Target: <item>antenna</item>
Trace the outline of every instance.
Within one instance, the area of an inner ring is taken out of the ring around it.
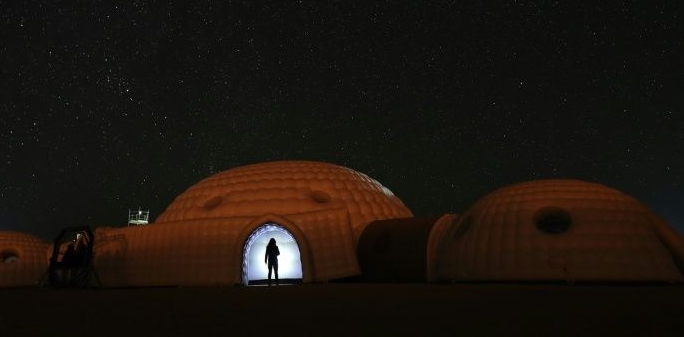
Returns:
[[[149,209],[147,210],[143,210],[140,208],[138,208],[138,211],[129,209],[128,224],[128,226],[135,225],[146,225],[148,224],[149,214]]]

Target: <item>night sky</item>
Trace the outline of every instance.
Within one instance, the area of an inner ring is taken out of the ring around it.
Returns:
[[[574,178],[608,185],[638,198],[684,235],[684,16],[675,0],[666,5],[643,1],[610,2],[606,4],[542,1],[513,1],[497,6],[467,1],[405,1],[356,4],[345,2],[127,1],[117,7],[108,1],[0,1],[0,230],[17,230],[52,239],[63,226],[125,226],[129,208],[149,208],[153,220],[184,190],[209,175],[245,164],[284,159],[327,161],[364,172],[392,190],[418,217],[464,211],[477,199],[507,184],[543,178]]]

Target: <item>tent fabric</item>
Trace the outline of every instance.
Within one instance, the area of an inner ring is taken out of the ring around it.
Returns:
[[[255,217],[266,213],[281,214],[295,214],[341,208],[346,208],[356,240],[367,224],[372,221],[380,219],[411,217],[413,213],[390,190],[366,175],[345,167],[323,162],[303,161],[276,161],[242,166],[215,174],[195,184],[179,195],[155,221],[156,224],[165,224],[177,221],[239,217]]]
[[[22,233],[11,231],[0,231],[0,287],[11,287],[34,286],[38,284],[42,276],[48,268],[52,245],[48,242],[29,234]]]
[[[103,286],[227,285],[243,283],[243,262],[246,241],[263,225],[274,225],[285,230],[295,239],[300,256],[303,282],[319,282],[356,276],[360,273],[355,250],[358,237],[369,222],[381,219],[411,217],[412,213],[391,191],[367,175],[342,166],[327,163],[307,161],[277,161],[237,167],[211,176],[191,186],[177,197],[157,219],[149,225],[118,228],[101,227],[96,229],[93,251],[93,263]],[[0,266],[4,271],[0,285],[34,284],[47,267],[50,246],[18,233],[6,234],[0,241],[8,260],[16,263]],[[35,269],[39,277],[31,273]]]
[[[429,218],[408,218],[379,220],[371,222],[362,233],[357,246],[357,256],[361,270],[361,280],[375,282],[424,282],[426,278],[426,249],[428,238],[437,218],[431,217]]]
[[[654,225],[654,230],[671,255],[680,272],[684,275],[684,238],[681,236],[668,225],[666,221],[659,217],[654,216],[653,227]]]
[[[431,228],[426,245],[426,279],[429,281],[439,280],[439,276],[437,273],[440,261],[438,252],[446,234],[445,233],[454,227],[459,218],[458,214],[446,214],[440,217]]]
[[[96,230],[95,263],[103,286],[155,286],[178,285],[188,286],[241,284],[242,280],[243,248],[250,234],[265,223],[276,223],[289,231],[297,241],[301,256],[304,282],[319,282],[359,274],[359,268],[355,257],[353,236],[346,209],[336,209],[288,215],[265,214],[257,218],[241,217],[177,221],[165,224],[116,228],[101,227]]]
[[[479,200],[450,225],[442,233],[430,239],[436,243],[432,249],[435,262],[428,274],[431,281],[489,280],[643,281],[680,282],[684,279],[680,270],[683,248],[682,239],[640,202],[620,191],[598,184],[575,180],[541,180],[512,185],[495,191]]]

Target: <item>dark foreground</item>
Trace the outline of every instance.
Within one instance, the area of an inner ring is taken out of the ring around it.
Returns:
[[[505,336],[520,335],[559,336],[684,336],[684,286],[628,285],[487,284],[301,284],[276,287],[165,288],[95,289],[91,290],[36,288],[0,289],[0,336],[218,336],[271,335],[275,336],[344,335],[420,335]]]

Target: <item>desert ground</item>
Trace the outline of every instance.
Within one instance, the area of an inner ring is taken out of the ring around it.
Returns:
[[[522,284],[500,283],[450,284],[394,284],[324,283],[274,286],[131,288],[97,288],[91,289],[27,288],[0,289],[0,336],[238,336],[261,335],[281,336],[434,335],[495,336],[684,336],[684,285],[602,284]]]

